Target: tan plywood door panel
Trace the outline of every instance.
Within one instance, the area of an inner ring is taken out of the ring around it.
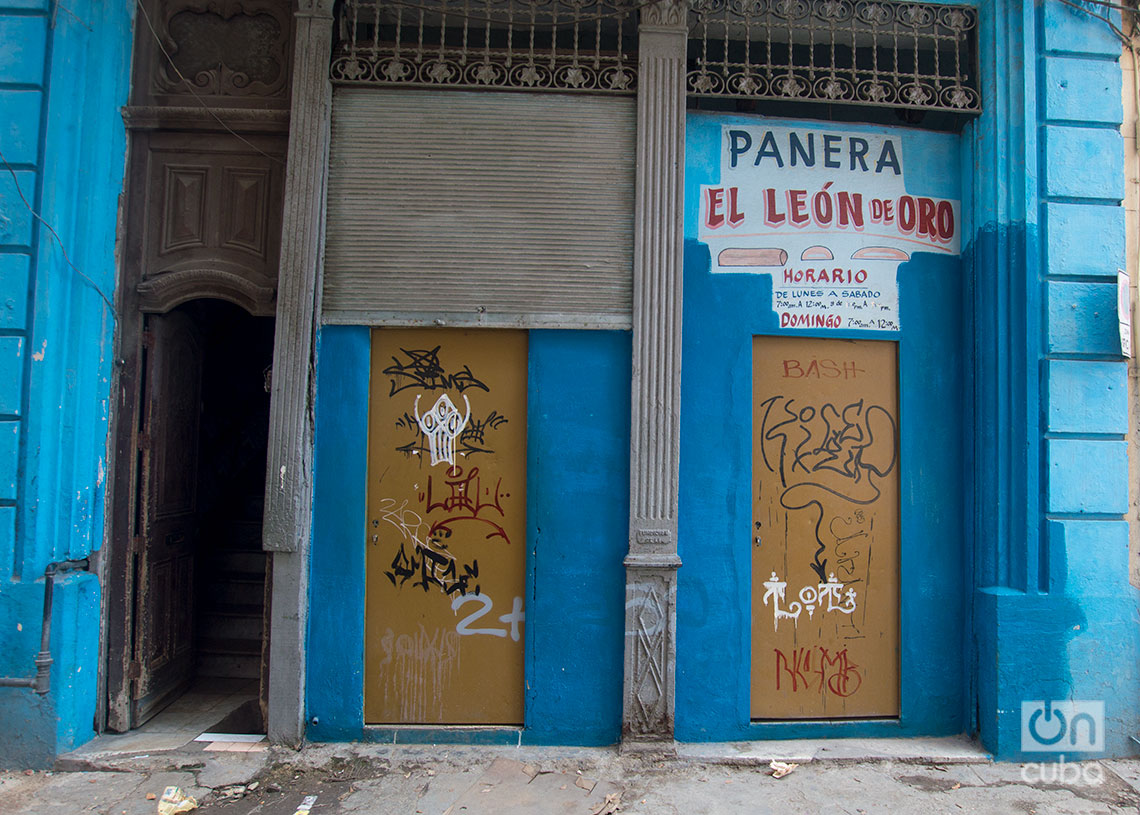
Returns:
[[[755,719],[784,719],[898,716],[899,707],[899,499],[897,345],[891,342],[781,337],[754,337],[751,715]]]
[[[526,434],[527,334],[519,331],[404,329],[378,329],[373,332],[370,390],[368,498],[369,508],[366,621],[365,719],[370,723],[421,724],[521,724],[523,720],[523,644],[526,532]]]

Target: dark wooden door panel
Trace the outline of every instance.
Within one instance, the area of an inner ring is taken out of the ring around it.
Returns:
[[[201,337],[193,321],[182,313],[148,317],[143,430],[140,441],[141,531],[138,546],[139,579],[136,591],[136,624],[135,659],[139,669],[132,693],[132,726],[139,726],[189,683],[193,667],[194,554],[197,540],[197,463],[203,353]]]

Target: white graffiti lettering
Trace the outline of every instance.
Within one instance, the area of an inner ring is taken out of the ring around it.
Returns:
[[[481,635],[500,637],[509,637],[516,642],[520,640],[520,625],[525,619],[522,598],[517,596],[513,600],[511,612],[500,616],[499,621],[507,625],[510,629],[494,628],[471,628],[475,622],[490,613],[493,607],[493,600],[486,594],[468,594],[455,597],[451,605],[453,612],[457,613],[462,606],[469,602],[476,601],[480,603],[480,607],[457,623],[456,631],[460,636]]]
[[[834,573],[830,573],[827,582],[802,587],[798,593],[798,600],[791,601],[786,608],[781,608],[781,603],[785,601],[787,583],[772,572],[769,580],[764,582],[765,593],[762,599],[766,607],[772,599],[774,618],[774,630],[778,630],[779,620],[784,619],[792,619],[796,628],[801,614],[806,610],[810,619],[814,619],[814,613],[818,610],[822,613],[830,613],[837,612],[849,615],[856,611],[856,590],[848,588],[844,593],[844,583],[839,582]]]
[[[470,403],[466,395],[463,396],[466,408],[466,414],[461,416],[458,409],[446,394],[441,395],[429,411],[421,416],[418,410],[418,406],[421,396],[417,394],[412,408],[419,427],[428,440],[432,467],[442,462],[454,467],[455,461],[455,441],[469,421],[471,413]]]

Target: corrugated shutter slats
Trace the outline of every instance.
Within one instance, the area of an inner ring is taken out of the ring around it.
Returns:
[[[337,88],[334,95],[323,304],[325,322],[371,324],[429,322],[510,326],[629,327],[631,312],[636,111],[633,98],[550,94],[442,92]]]

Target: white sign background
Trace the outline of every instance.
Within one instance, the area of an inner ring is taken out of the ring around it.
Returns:
[[[744,273],[773,275],[773,307],[782,328],[896,331],[900,329],[897,272],[916,250],[956,256],[960,251],[960,202],[907,193],[900,136],[809,127],[723,125],[721,131],[721,185],[701,185],[698,237],[711,248],[713,273]]]

